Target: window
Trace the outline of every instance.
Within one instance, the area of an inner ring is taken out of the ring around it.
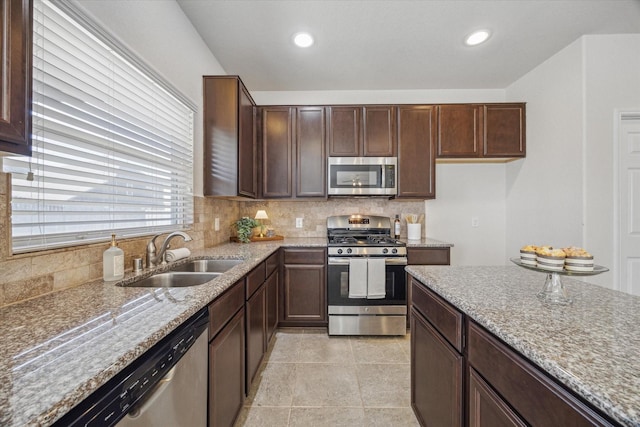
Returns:
[[[12,232],[14,253],[106,240],[112,232],[121,236],[133,236],[184,228],[193,222],[193,105],[131,54],[115,43],[107,34],[67,3],[36,0],[34,4],[33,91],[33,158],[5,158],[4,170],[12,174]]]

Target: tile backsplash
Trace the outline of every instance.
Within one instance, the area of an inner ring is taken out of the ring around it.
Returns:
[[[266,210],[270,220],[265,224],[274,228],[276,234],[288,237],[326,237],[326,216],[358,213],[382,215],[392,218],[397,214],[424,213],[424,201],[401,201],[381,199],[335,199],[308,201],[252,200],[232,200],[198,197],[194,197],[194,224],[187,231],[194,240],[183,244],[178,238],[175,244],[194,250],[213,246],[227,242],[234,233],[232,226],[242,216],[254,217],[258,209]],[[11,253],[10,198],[10,175],[0,172],[0,307],[55,291],[76,286],[86,282],[98,279],[102,276],[102,253],[108,247],[108,242],[60,249],[13,255]],[[118,245],[125,251],[125,269],[129,270],[135,257],[143,257],[149,236],[137,238],[120,239]],[[295,228],[295,218],[303,218],[303,228]],[[214,231],[215,218],[220,218],[220,231]],[[402,223],[402,235],[406,237],[406,224]]]
[[[273,227],[276,234],[288,237],[326,237],[326,217],[335,215],[364,214],[386,216],[392,218],[397,214],[402,218],[407,214],[424,214],[425,204],[423,200],[407,201],[390,200],[382,198],[331,198],[327,200],[311,201],[278,201],[274,200],[248,201],[240,203],[240,215],[254,217],[258,209],[264,209],[270,218],[264,224]],[[303,218],[303,228],[295,228],[296,218]],[[406,237],[406,224],[402,219],[401,236]]]

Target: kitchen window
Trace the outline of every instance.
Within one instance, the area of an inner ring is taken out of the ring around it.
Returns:
[[[4,171],[12,174],[12,242],[15,253],[103,241],[113,233],[121,237],[142,235],[188,227],[193,221],[193,134],[194,104],[182,95],[69,2],[36,0],[34,4],[33,56],[33,158],[17,157],[3,159]]]

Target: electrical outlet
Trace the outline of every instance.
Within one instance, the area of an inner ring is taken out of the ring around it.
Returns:
[[[479,218],[477,217],[472,217],[471,220],[471,226],[474,227],[479,227]]]
[[[220,222],[219,218],[216,217],[214,220],[214,231],[219,231],[220,229]]]
[[[295,228],[303,228],[303,218],[296,218]]]

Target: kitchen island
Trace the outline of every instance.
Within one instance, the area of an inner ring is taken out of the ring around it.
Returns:
[[[564,277],[563,282],[575,301],[570,306],[544,305],[536,296],[544,282],[545,275],[514,266],[472,267],[407,266],[407,272],[429,291],[433,292],[465,317],[468,323],[461,323],[462,336],[473,324],[478,325],[499,341],[549,376],[552,382],[557,381],[571,393],[620,425],[640,426],[640,317],[640,297],[630,295]],[[461,358],[466,356],[464,350],[458,349]],[[546,408],[538,408],[539,413]]]

